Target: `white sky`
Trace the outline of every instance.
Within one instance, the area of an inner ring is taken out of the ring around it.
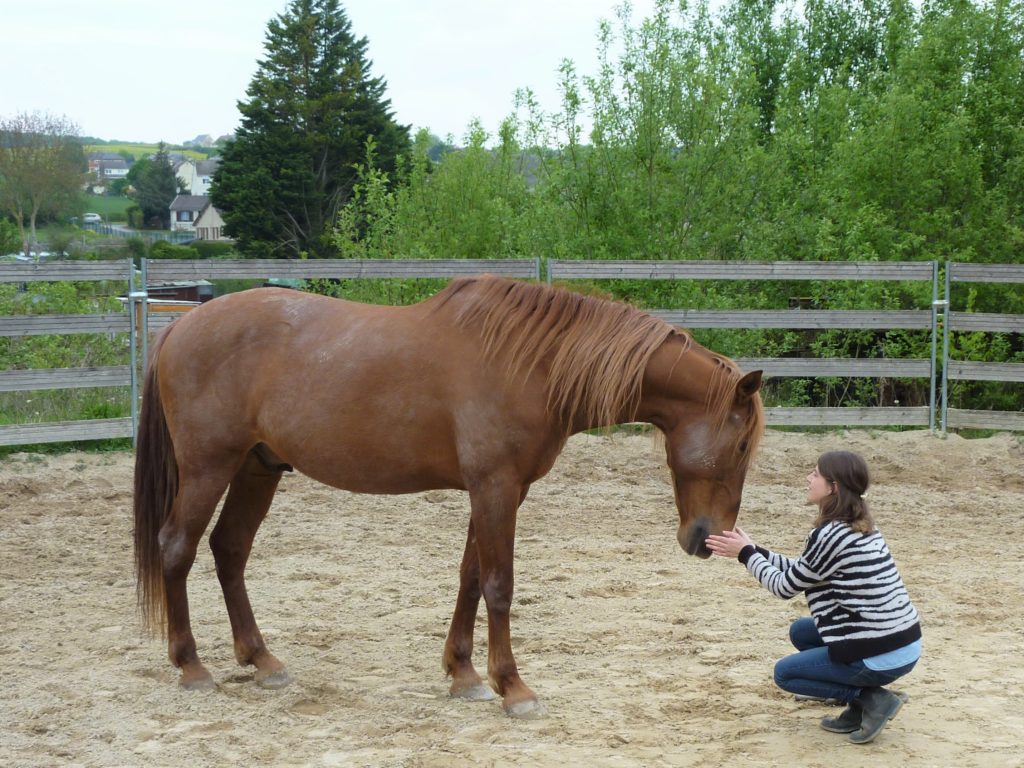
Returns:
[[[237,101],[242,98],[263,54],[267,22],[286,9],[289,0],[212,0],[187,4],[151,0],[0,0],[0,116],[35,111],[63,114],[79,125],[82,136],[132,141],[180,143],[201,134],[220,135],[234,131],[238,123]],[[580,73],[595,73],[598,20],[612,18],[621,0],[341,0],[357,37],[368,37],[372,74],[384,77],[398,122],[461,140],[472,118],[479,118],[492,136],[512,108],[516,88],[531,87],[545,110],[557,109],[557,69],[563,57],[573,59]],[[634,23],[650,14],[655,0],[632,0]]]

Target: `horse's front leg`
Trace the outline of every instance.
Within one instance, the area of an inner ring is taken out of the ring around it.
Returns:
[[[470,488],[473,526],[480,569],[479,582],[488,613],[488,679],[495,691],[503,697],[503,706],[507,714],[515,717],[530,718],[542,716],[544,711],[533,691],[521,680],[511,648],[510,631],[510,610],[514,591],[513,559],[517,509],[525,493],[525,488],[514,482],[492,479],[477,489]]]
[[[496,696],[484,682],[472,664],[475,622],[481,593],[480,584],[480,565],[472,519],[469,525],[466,545],[460,569],[460,580],[459,591],[443,655],[443,666],[445,673],[453,678],[449,695],[472,700],[491,700]]]

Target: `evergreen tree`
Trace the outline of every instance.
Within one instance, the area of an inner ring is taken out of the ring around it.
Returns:
[[[161,142],[155,155],[134,163],[128,175],[128,181],[134,189],[133,196],[142,212],[142,222],[145,227],[167,229],[170,225],[170,214],[169,207],[180,190],[180,186],[166,150],[166,146]]]
[[[248,99],[238,103],[243,120],[235,138],[226,144],[211,189],[211,198],[225,220],[225,233],[237,239],[241,251],[251,257],[335,256],[330,233],[340,207],[350,198],[356,179],[356,167],[364,156],[366,138],[373,137],[378,167],[393,176],[398,156],[409,152],[408,126],[397,125],[384,94],[385,80],[371,77],[366,52],[368,40],[354,37],[350,23],[337,0],[292,0],[285,12],[268,23],[265,55],[247,91]]]

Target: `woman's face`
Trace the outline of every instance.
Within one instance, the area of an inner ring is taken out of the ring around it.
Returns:
[[[819,471],[817,465],[807,477],[807,503],[818,505],[832,493],[833,486]]]

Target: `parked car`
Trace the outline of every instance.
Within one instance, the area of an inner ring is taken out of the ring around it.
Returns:
[[[99,213],[85,213],[82,218],[83,223],[90,224],[95,224],[102,223],[102,218]]]

